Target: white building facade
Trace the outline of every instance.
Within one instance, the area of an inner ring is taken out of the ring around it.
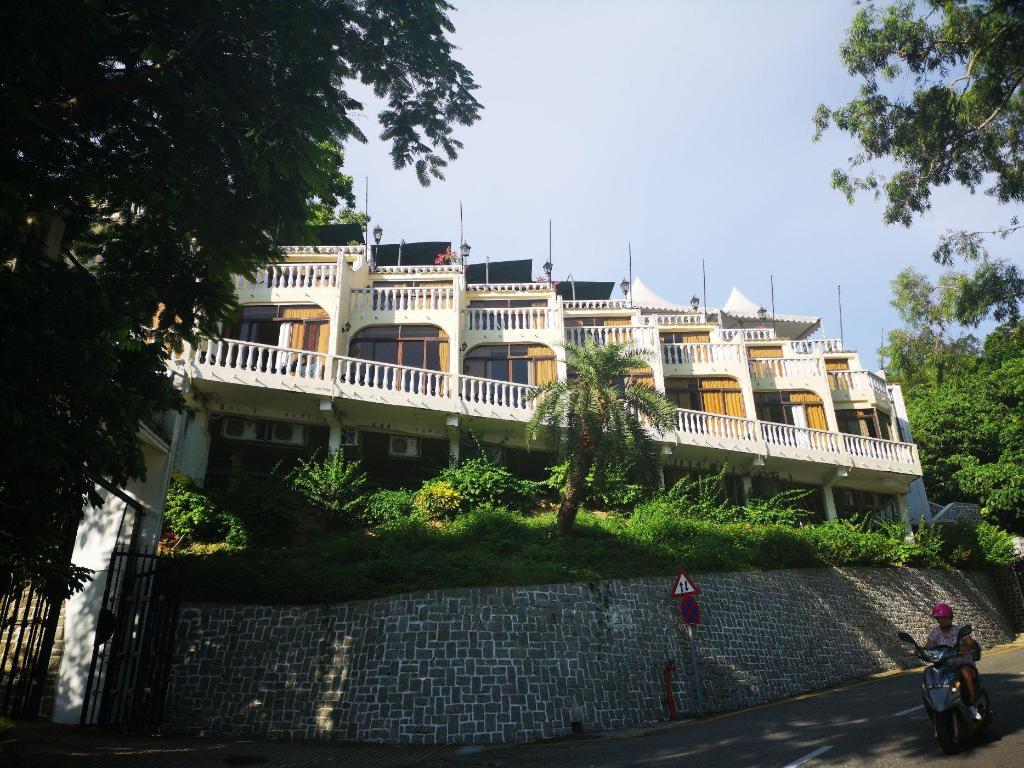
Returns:
[[[555,459],[548,446],[527,443],[524,427],[536,405],[529,393],[549,379],[566,377],[565,343],[625,343],[649,353],[650,370],[636,372],[677,404],[675,429],[658,436],[667,483],[684,474],[726,470],[736,496],[807,487],[822,520],[868,512],[916,517],[925,496],[910,489],[922,474],[917,449],[910,439],[901,398],[882,374],[862,369],[857,353],[833,338],[821,338],[819,318],[768,313],[735,291],[720,309],[702,307],[697,300],[679,307],[661,299],[637,279],[625,299],[610,299],[614,283],[534,280],[530,260],[484,264],[434,263],[447,243],[394,246],[329,245],[285,247],[283,262],[235,282],[241,312],[221,335],[187,350],[175,367],[188,378],[189,417],[176,457],[176,468],[203,486],[268,473],[272,467],[319,450],[344,448],[362,457],[365,469],[381,484],[408,485],[433,474],[472,445],[482,445],[523,475],[540,475]]]

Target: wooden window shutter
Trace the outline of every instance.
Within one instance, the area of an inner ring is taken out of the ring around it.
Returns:
[[[779,358],[783,357],[783,351],[781,346],[772,346],[768,347],[754,347],[748,348],[748,357],[754,359],[766,359]]]

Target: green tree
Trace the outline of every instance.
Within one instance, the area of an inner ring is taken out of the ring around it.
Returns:
[[[74,524],[95,478],[108,477],[120,484],[144,471],[136,436],[140,419],[178,402],[165,372],[171,349],[215,330],[233,308],[232,274],[248,274],[279,257],[278,245],[306,240],[317,203],[332,211],[352,205],[351,180],[341,172],[342,147],[347,140],[364,138],[354,119],[361,106],[347,90],[359,80],[387,104],[378,117],[397,169],[411,165],[422,184],[439,177],[461,146],[453,131],[479,119],[473,75],[453,57],[451,6],[442,0],[295,0],[255,3],[232,0],[187,0],[166,4],[102,0],[60,5],[22,4],[4,10],[5,44],[0,52],[0,297],[0,337],[11,358],[1,386],[0,427],[8,437],[0,453],[0,571],[18,579],[57,569],[71,586],[77,575],[60,562],[65,541],[53,533]]]
[[[563,536],[571,531],[582,499],[588,494],[587,478],[591,471],[632,464],[640,469],[646,482],[654,484],[659,461],[656,445],[648,429],[661,433],[674,426],[676,406],[650,385],[631,380],[636,371],[647,367],[649,355],[620,345],[598,346],[589,342],[584,346],[566,345],[569,379],[552,381],[541,386],[536,393],[537,407],[528,425],[528,433],[533,440],[546,431],[553,439],[554,444],[563,446],[569,462],[558,513],[557,532]]]
[[[1002,0],[902,0],[882,9],[869,4],[856,14],[839,53],[846,68],[861,84],[858,96],[836,110],[821,104],[815,116],[816,140],[831,126],[851,135],[860,146],[846,168],[833,170],[832,184],[852,201],[858,192],[866,191],[885,202],[883,221],[910,226],[914,218],[929,210],[934,190],[957,183],[973,192],[981,188],[1001,205],[1020,206],[1024,198],[1024,4]],[[1005,238],[1024,226],[1013,214],[989,231],[947,230],[932,253],[936,261],[947,266],[959,257],[979,264],[961,288],[972,319],[991,311],[997,321],[1019,319],[1024,280],[1016,264],[989,257],[984,245],[986,234]]]

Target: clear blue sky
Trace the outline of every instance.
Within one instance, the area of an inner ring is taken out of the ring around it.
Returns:
[[[939,234],[949,227],[991,228],[1009,216],[990,199],[956,189],[938,194],[932,211],[910,229],[882,225],[880,204],[864,197],[852,208],[829,184],[830,172],[856,150],[850,138],[833,131],[819,144],[812,143],[812,116],[818,102],[838,106],[854,94],[857,86],[840,64],[837,50],[856,8],[846,0],[747,2],[587,2],[455,0],[458,54],[482,87],[476,94],[485,107],[480,122],[458,132],[466,147],[441,181],[423,189],[410,169],[394,171],[369,98],[359,123],[371,141],[346,147],[346,167],[357,180],[361,208],[363,177],[370,178],[370,214],[385,230],[384,241],[458,240],[460,199],[473,262],[533,257],[536,275],[547,255],[547,219],[553,219],[555,278],[618,280],[626,273],[627,242],[633,242],[634,273],[666,298],[683,303],[701,290],[701,258],[707,261],[709,305],[722,305],[734,284],[755,301],[769,307],[769,276],[774,274],[776,311],[821,316],[827,336],[839,336],[836,284],[842,284],[845,338],[873,368],[882,331],[899,324],[890,302],[889,281],[906,265],[936,274],[929,255]],[[992,254],[1004,255],[1010,244],[996,244]]]

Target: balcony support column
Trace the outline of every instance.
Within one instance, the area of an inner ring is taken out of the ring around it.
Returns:
[[[822,487],[826,516],[828,521],[834,521],[838,519],[833,490],[831,482]]]
[[[459,416],[455,415],[450,415],[446,417],[446,429],[449,445],[449,463],[456,466],[461,460],[461,432],[459,426]]]
[[[910,494],[901,492],[896,494],[896,500],[897,508],[900,518],[903,523],[906,535],[912,534],[911,509],[910,511],[909,498]]]

